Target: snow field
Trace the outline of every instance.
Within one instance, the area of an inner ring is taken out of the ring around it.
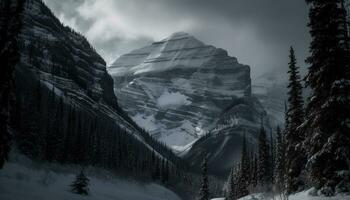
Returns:
[[[76,171],[72,168],[59,165],[47,166],[27,160],[27,161],[14,162],[12,161],[6,164],[4,168],[0,172],[0,199],[3,200],[80,200],[84,199],[99,200],[180,200],[180,198],[173,192],[159,185],[151,183],[143,184],[127,180],[116,178],[111,176],[106,173],[91,175],[90,170],[89,169],[87,175],[90,180],[90,184],[89,188],[90,192],[90,196],[83,196],[71,193],[70,190],[70,185],[75,179]],[[102,177],[106,175],[106,179]]]

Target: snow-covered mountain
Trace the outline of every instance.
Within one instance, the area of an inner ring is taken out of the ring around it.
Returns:
[[[250,67],[246,65],[240,64],[236,58],[229,56],[225,50],[216,48],[205,44],[187,33],[178,32],[163,40],[133,51],[118,58],[108,69],[115,82],[115,93],[118,97],[119,103],[135,121],[159,139],[174,147],[183,146],[193,141],[214,127],[224,110],[228,108],[234,100],[244,97],[251,97]]]
[[[133,51],[118,58],[108,69],[115,82],[115,92],[118,97],[120,104],[138,124],[151,132],[160,140],[170,145],[184,157],[194,169],[199,169],[200,164],[204,157],[208,157],[209,170],[214,174],[225,178],[234,161],[240,154],[243,135],[247,136],[249,145],[255,146],[262,118],[266,127],[270,129],[275,122],[268,114],[261,103],[251,91],[250,67],[239,63],[236,58],[229,56],[225,50],[216,48],[205,44],[189,34],[180,32],[174,34],[163,40]],[[200,137],[209,132],[205,137]]]

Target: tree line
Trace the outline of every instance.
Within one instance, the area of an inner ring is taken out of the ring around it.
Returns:
[[[20,53],[19,55],[17,36],[20,31],[22,24],[20,20],[20,14],[22,11],[24,2],[21,0],[2,0],[0,3],[0,57],[1,64],[0,83],[0,169],[4,166],[5,162],[8,158],[8,155],[10,151],[11,141],[11,131],[10,122],[14,108],[15,98],[15,94],[14,89],[15,87],[14,74],[15,65],[19,62],[20,58]]]
[[[249,154],[246,145],[246,139],[243,140],[241,160],[233,166],[228,179],[226,199],[234,200],[253,192],[277,192],[282,199],[288,199],[288,195],[311,187],[315,187],[315,192],[327,196],[332,196],[338,193],[349,193],[350,187],[350,65],[349,17],[343,0],[306,0],[310,10],[309,15],[310,20],[308,25],[312,40],[310,47],[310,55],[306,61],[309,65],[307,76],[302,80],[298,67],[294,49],[290,48],[288,99],[286,106],[284,129],[276,128],[276,138],[268,140],[263,125],[260,130],[258,145],[258,150]],[[309,88],[312,92],[304,103],[302,92],[303,87]],[[205,191],[199,194],[201,200],[210,199]],[[200,192],[207,187],[205,183]]]
[[[28,84],[17,86],[17,100],[15,112],[14,124],[16,128],[15,135],[15,141],[20,151],[31,158],[41,160],[66,164],[89,165],[101,167],[123,174],[135,175],[149,179],[161,180],[164,182],[168,182],[169,171],[176,168],[178,160],[163,155],[161,150],[166,148],[162,144],[153,141],[152,146],[157,146],[157,152],[146,146],[143,139],[138,139],[125,129],[121,127],[112,119],[100,113],[82,109],[79,104],[67,96],[55,94],[61,91],[54,86],[43,85],[39,79],[34,85]],[[156,140],[150,137],[146,140]]]
[[[25,76],[18,74],[21,78],[22,83],[16,85],[16,102],[12,119],[12,125],[14,132],[13,142],[22,153],[35,160],[65,164],[74,164],[82,167],[91,166],[106,169],[119,176],[135,178],[140,181],[152,181],[163,185],[188,191],[196,184],[197,175],[187,172],[186,163],[180,158],[176,156],[167,145],[159,141],[137,126],[133,133],[128,129],[124,128],[114,119],[96,109],[91,109],[69,92],[63,91],[52,82],[48,82],[40,79],[40,72],[27,69]]]
[[[277,185],[283,181],[284,175],[284,168],[283,163],[285,163],[283,154],[285,142],[280,128],[277,126],[276,132],[277,138],[272,138],[272,132],[269,137],[266,130],[262,124],[259,131],[257,150],[252,149],[248,149],[246,136],[243,137],[241,155],[240,161],[234,164],[228,177],[226,188],[226,197],[230,200],[234,200],[254,192],[268,191],[274,189],[274,185]]]
[[[309,15],[310,19],[309,26],[312,39],[310,50],[311,55],[306,60],[309,65],[308,72],[305,78],[301,78],[295,55],[294,49],[291,47],[290,51],[288,95],[287,109],[285,115],[285,126],[283,131],[277,130],[277,135],[275,147],[275,156],[270,158],[270,162],[274,163],[274,170],[268,168],[268,161],[262,160],[267,154],[266,148],[262,149],[265,139],[262,141],[259,136],[258,169],[262,171],[274,171],[274,176],[266,172],[265,181],[269,182],[285,197],[289,194],[313,187],[323,195],[330,196],[340,193],[350,192],[350,122],[350,51],[348,17],[343,0],[324,1],[320,0],[307,0],[310,10]],[[233,173],[236,178],[231,178],[235,184],[230,185],[235,194],[230,194],[234,199],[247,194],[247,187],[246,178],[241,178],[246,168],[251,169],[246,163],[244,154],[245,150],[243,149],[242,159],[236,173]],[[311,93],[306,102],[304,102],[302,92],[304,79],[306,87],[310,89]],[[258,172],[258,183],[262,180]],[[252,170],[249,174],[256,173]]]

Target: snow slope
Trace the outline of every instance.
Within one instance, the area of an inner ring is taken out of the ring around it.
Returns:
[[[7,200],[69,200],[91,199],[106,200],[181,200],[178,196],[171,191],[159,185],[151,183],[147,184],[143,184],[114,178],[106,172],[95,173],[99,175],[94,176],[92,170],[88,170],[88,176],[90,180],[90,196],[81,196],[70,192],[70,187],[69,186],[75,178],[76,171],[74,168],[54,165],[47,166],[27,160],[24,165],[22,162],[13,161],[5,165],[4,169],[0,171],[0,200]]]
[[[313,190],[311,189],[291,195],[288,198],[288,200],[350,200],[350,195],[344,195],[340,194],[333,197],[315,196],[313,196],[309,193]],[[270,195],[268,195],[259,193],[257,194],[252,194],[241,198],[238,200],[280,200],[280,198],[276,196],[274,198]],[[221,197],[223,198],[215,198],[211,200],[224,200],[225,198]]]

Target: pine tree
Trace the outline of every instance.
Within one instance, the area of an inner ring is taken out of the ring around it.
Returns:
[[[240,168],[240,175],[238,180],[239,186],[238,184],[238,188],[236,188],[238,196],[237,194],[238,199],[239,198],[245,196],[249,194],[248,188],[249,184],[250,165],[250,162],[248,154],[246,141],[246,137],[244,134],[242,145],[241,157]]]
[[[56,99],[55,90],[55,86],[53,85],[51,90],[49,91],[48,104],[48,110],[46,114],[46,122],[45,141],[45,152],[44,159],[49,161],[49,162],[53,161],[55,156],[54,151],[56,150],[57,138],[55,137],[58,130],[58,127],[54,127],[55,121],[57,120],[57,116],[55,116]]]
[[[155,158],[155,162],[153,164],[153,169],[152,176],[153,180],[160,180],[161,176],[161,162],[157,156]]]
[[[347,14],[346,17],[346,23],[348,31],[349,34],[350,32],[350,14],[349,16],[350,10],[350,2],[349,0],[345,0],[344,2],[344,6]],[[348,37],[349,39],[349,36]]]
[[[253,188],[257,186],[258,182],[257,177],[258,177],[257,173],[258,169],[258,158],[256,154],[255,153],[252,157],[251,166],[252,164],[251,169],[251,175],[250,184]]]
[[[263,126],[263,124],[260,129],[259,139],[258,144],[258,151],[259,155],[258,160],[258,166],[257,177],[259,185],[263,187],[268,185],[270,183],[269,176],[270,178],[269,171],[269,158],[270,160],[269,151],[269,145],[267,139],[266,132]]]
[[[162,164],[162,172],[161,179],[163,184],[167,183],[169,179],[169,164],[167,160],[163,159]]]
[[[325,195],[332,195],[337,191],[350,191],[349,185],[350,153],[350,128],[349,124],[350,118],[350,55],[349,50],[346,46],[348,36],[343,23],[346,13],[342,5],[342,0],[305,0],[310,6],[309,16],[310,20],[309,24],[312,41],[310,48],[311,56],[306,60],[310,65],[308,74],[306,78],[307,84],[312,90],[310,101],[307,106],[306,113],[305,131],[307,136],[306,145],[308,149],[308,167],[313,185]]]
[[[235,166],[233,166],[230,173],[228,183],[228,197],[227,195],[226,200],[236,200],[237,198],[236,193],[235,172]]]
[[[14,88],[14,78],[13,74],[15,66],[19,61],[20,58],[17,41],[17,36],[20,30],[21,26],[20,18],[20,14],[23,8],[23,0],[3,0],[0,4],[0,59],[1,63],[0,80],[0,169],[2,168],[5,162],[8,158],[9,153],[11,144],[10,123],[12,117],[13,109],[15,101]]]
[[[71,191],[74,193],[82,195],[87,195],[89,194],[89,190],[88,185],[89,187],[89,180],[85,175],[82,169],[78,175],[77,175],[75,180],[71,185]]]
[[[348,22],[349,17],[348,14],[349,14],[346,7],[346,3],[345,0],[341,0],[340,2],[341,6],[341,9],[344,13],[341,18],[342,18],[342,23],[341,21],[342,27],[342,31],[343,31],[342,35],[344,36],[344,42],[343,46],[344,48],[349,50],[350,46],[350,42],[349,29],[349,20]]]
[[[201,165],[201,186],[199,194],[199,200],[209,200],[210,196],[209,187],[208,177],[207,162],[207,158],[204,158],[204,159]]]
[[[66,133],[64,136],[64,140],[62,158],[61,162],[67,162],[72,160],[72,156],[70,152],[71,152],[73,144],[72,146],[72,144],[73,128],[75,125],[75,117],[76,119],[75,112],[75,108],[72,108],[70,105],[69,108],[67,119],[67,123],[66,121],[67,127]]]
[[[45,140],[40,133],[40,126],[37,122],[41,119],[40,115],[40,111],[37,107],[37,96],[40,96],[40,90],[35,91],[37,92],[28,91],[27,94],[30,93],[31,96],[28,96],[25,100],[21,100],[21,97],[17,97],[20,113],[17,114],[20,115],[20,122],[17,128],[16,141],[19,149],[22,153],[31,158],[35,158],[43,156]]]
[[[277,126],[276,135],[276,152],[275,167],[274,174],[275,184],[278,190],[282,192],[284,190],[285,178],[286,171],[285,164],[285,143],[284,136],[282,133],[280,128],[278,127]]]
[[[270,149],[269,156],[270,154],[269,161],[269,177],[270,175],[269,179],[270,179],[272,184],[274,184],[274,178],[275,162],[275,158],[276,154],[275,156],[276,151],[275,150],[276,146],[274,145],[276,145],[273,137],[273,132],[274,131],[270,130]]]
[[[303,123],[304,117],[303,102],[302,91],[302,87],[299,72],[299,68],[297,67],[297,63],[293,47],[290,47],[290,55],[289,70],[288,101],[288,109],[286,114],[288,118],[288,127],[286,130],[286,141],[287,145],[286,149],[286,153],[287,179],[286,185],[288,193],[296,192],[304,188],[305,184],[300,176],[305,165],[306,159],[305,152],[302,148],[302,144],[304,140],[304,135],[299,126]]]

